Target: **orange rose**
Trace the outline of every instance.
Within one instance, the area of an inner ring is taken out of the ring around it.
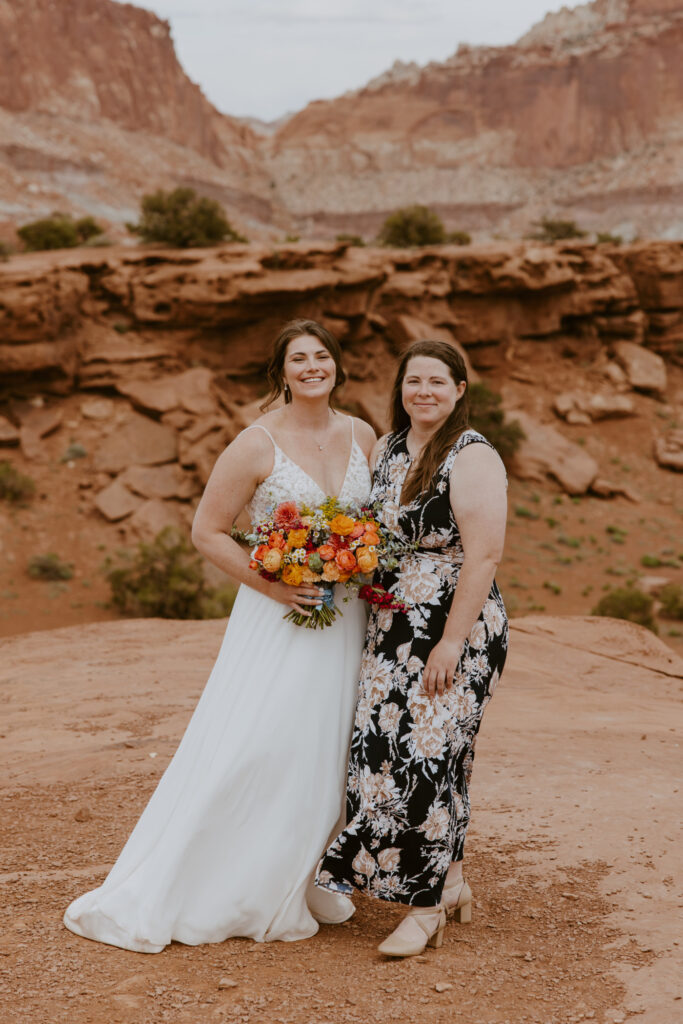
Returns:
[[[325,564],[323,571],[323,580],[330,582],[337,582],[340,577],[339,569],[334,561],[330,561]]]
[[[305,545],[308,532],[306,529],[296,529],[289,532],[286,546],[288,551],[295,548],[299,548]]]
[[[273,573],[277,572],[280,567],[282,560],[282,556],[279,550],[274,548],[272,548],[267,550],[262,560],[263,567],[269,572]]]
[[[350,539],[357,539],[362,536],[366,529],[365,524],[361,523],[356,523],[351,531],[349,535]]]
[[[253,570],[255,570],[259,568],[259,564],[255,560],[251,560],[249,564],[249,568]]]
[[[318,549],[318,553],[323,560],[327,562],[333,560],[335,557],[335,548],[328,544],[323,544]]]
[[[377,568],[378,562],[378,557],[375,551],[371,551],[366,547],[362,547],[357,549],[355,553],[359,569],[366,574],[372,572]]]
[[[338,551],[335,557],[336,563],[341,573],[352,573],[356,566],[356,559],[354,555],[350,550],[344,549]]]
[[[269,535],[268,542],[271,548],[275,548],[284,549],[286,543],[284,537],[281,533],[273,532]]]
[[[262,560],[266,553],[269,549],[268,545],[261,544],[254,550],[253,558],[258,561],[262,561]]]
[[[338,514],[329,522],[329,527],[332,532],[342,536],[348,536],[353,529],[355,524],[353,519],[342,514]]]
[[[297,586],[301,584],[303,580],[303,572],[302,567],[297,564],[293,563],[285,566],[282,572],[282,581],[287,584],[293,586]]]
[[[380,539],[377,533],[373,530],[365,533],[363,537],[363,542],[365,546],[376,545],[380,543]]]

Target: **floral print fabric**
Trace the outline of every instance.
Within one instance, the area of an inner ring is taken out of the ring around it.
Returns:
[[[504,665],[508,640],[508,623],[502,598],[495,582],[463,648],[453,687],[433,700],[422,690],[422,673],[430,651],[441,638],[464,557],[459,531],[450,505],[449,488],[450,473],[458,452],[471,443],[490,444],[481,434],[466,430],[454,445],[439,470],[435,493],[401,506],[400,493],[411,462],[406,443],[407,430],[390,436],[377,464],[371,500],[383,507],[378,517],[385,528],[415,547],[401,558],[396,570],[380,572],[375,581],[411,606],[406,614],[376,607],[371,612],[361,665],[360,688],[350,755],[347,789],[347,826],[327,849],[318,869],[317,884],[334,891],[349,892],[356,886],[381,899],[418,906],[438,905],[450,860],[461,860],[470,813],[468,789],[472,768],[475,740],[485,708],[492,695]]]

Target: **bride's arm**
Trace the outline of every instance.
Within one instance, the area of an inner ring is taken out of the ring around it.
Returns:
[[[248,430],[239,435],[218,458],[196,511],[192,528],[192,541],[199,552],[220,569],[236,580],[279,602],[306,614],[310,613],[310,606],[319,602],[319,588],[304,585],[293,587],[286,584],[269,582],[249,568],[250,556],[229,534],[238,515],[252,497],[257,486],[272,471],[273,449],[262,430]]]

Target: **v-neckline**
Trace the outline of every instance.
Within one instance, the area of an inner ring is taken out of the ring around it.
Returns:
[[[333,497],[337,501],[341,500],[348,477],[354,452],[355,438],[352,430],[351,445],[344,475],[338,495],[329,495],[320,485],[315,478],[283,450],[271,435],[271,439],[274,445],[284,458],[290,462],[294,466],[313,483],[324,497]]]

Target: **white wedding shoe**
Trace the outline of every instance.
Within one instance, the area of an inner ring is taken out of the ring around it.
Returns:
[[[351,918],[355,912],[355,907],[350,898],[341,893],[335,893],[311,883],[307,889],[306,900],[310,912],[317,922],[321,924],[331,925],[343,923]]]

